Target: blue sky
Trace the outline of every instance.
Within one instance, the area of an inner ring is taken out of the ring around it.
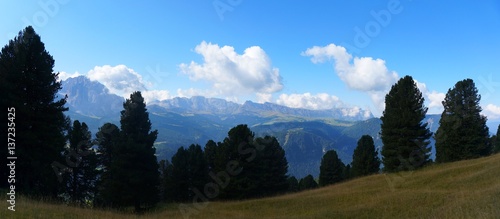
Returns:
[[[336,107],[358,107],[371,110],[375,116],[381,116],[384,95],[399,78],[409,74],[418,81],[430,113],[441,113],[442,107],[440,103],[445,94],[458,80],[473,78],[482,96],[483,113],[493,120],[500,120],[500,1],[436,1],[402,0],[360,1],[356,0],[310,1],[217,0],[193,1],[168,0],[143,2],[133,1],[104,1],[38,0],[29,4],[19,1],[1,1],[0,6],[0,42],[4,45],[28,24],[33,26],[56,61],[54,70],[61,72],[62,78],[78,75],[85,75],[106,85],[113,92],[126,97],[133,90],[142,90],[148,102],[181,96],[199,95],[223,98],[241,103],[247,100],[259,102],[267,101],[294,107],[317,109]]]

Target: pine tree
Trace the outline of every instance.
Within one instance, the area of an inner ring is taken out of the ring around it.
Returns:
[[[347,164],[344,169],[342,174],[342,178],[345,180],[348,180],[352,178],[353,177],[352,174],[352,168],[350,164]]]
[[[95,144],[98,146],[98,154],[99,168],[102,172],[98,182],[98,193],[95,199],[95,205],[104,207],[107,206],[113,206],[113,202],[114,203],[118,202],[119,197],[117,197],[115,193],[116,191],[113,187],[115,182],[119,180],[117,174],[112,174],[117,171],[111,171],[113,162],[116,157],[117,150],[120,144],[120,129],[115,125],[111,123],[107,123],[100,127],[98,132],[96,134]]]
[[[66,99],[58,97],[57,93],[61,88],[61,83],[57,81],[58,73],[53,73],[54,59],[46,50],[40,37],[30,25],[23,30],[0,51],[0,91],[3,96],[0,101],[0,108],[6,112],[8,108],[14,109],[15,119],[15,129],[15,154],[8,155],[20,158],[16,161],[16,189],[32,196],[48,196],[57,197],[61,187],[59,180],[60,176],[66,172],[61,169],[69,170],[61,154],[66,143],[66,131],[69,126],[69,119],[62,113],[69,109],[65,107]],[[3,136],[7,136],[7,126],[9,122],[6,115],[1,130]],[[53,162],[66,167],[58,169],[52,169]],[[1,176],[6,178],[6,169],[2,168]],[[1,159],[8,157],[4,148]],[[6,180],[1,184],[5,186]]]
[[[256,164],[257,168],[255,171],[255,177],[257,181],[258,189],[254,194],[254,198],[257,194],[260,196],[270,196],[286,192],[288,185],[287,181],[288,163],[285,156],[285,152],[275,137],[267,136],[256,138],[253,144],[257,152],[256,158],[252,163]]]
[[[99,153],[99,159],[101,168],[105,171],[110,167],[118,146],[120,145],[120,128],[115,125],[111,123],[106,123],[100,127],[98,133],[97,131],[96,136],[95,143],[97,144]]]
[[[200,145],[196,144],[193,144],[188,147],[187,151],[188,157],[188,164],[187,168],[189,181],[189,199],[192,199],[195,195],[194,188],[203,193],[205,184],[208,182],[208,166],[206,161],[205,156]]]
[[[353,153],[352,170],[353,177],[356,177],[368,175],[376,173],[379,171],[380,163],[378,156],[378,151],[375,150],[374,142],[372,137],[368,135],[363,135],[358,141],[357,146]]]
[[[215,172],[216,167],[215,163],[217,152],[217,143],[214,141],[212,140],[208,140],[206,144],[204,150],[205,160],[206,160],[209,171],[211,171]]]
[[[159,200],[159,166],[155,154],[154,142],[157,136],[157,130],[150,132],[151,128],[151,124],[144,100],[140,92],[133,92],[123,105],[124,109],[121,113],[121,127],[119,144],[114,148],[110,166],[107,171],[105,180],[112,180],[104,183],[108,185],[104,191],[106,202],[111,203],[113,207],[121,207],[134,206],[136,212],[140,212],[143,207],[153,207]]]
[[[81,205],[85,205],[88,201],[93,201],[96,194],[97,182],[100,172],[98,169],[98,160],[95,152],[92,148],[92,143],[91,134],[86,123],[81,123],[77,120],[75,120],[68,136],[69,140],[69,147],[65,154],[68,158],[77,154],[81,156],[75,156],[71,162],[75,163],[74,167],[71,172],[66,178],[66,193],[69,197],[71,202]]]
[[[258,183],[255,175],[254,174],[256,169],[254,161],[256,156],[256,151],[253,145],[254,137],[255,134],[249,129],[247,125],[242,124],[232,128],[228,133],[228,135],[221,144],[217,154],[216,166],[218,171],[225,170],[229,162],[238,164],[237,171],[239,173],[232,177],[228,185],[222,189],[220,196],[223,199],[242,199],[252,197],[255,193]]]
[[[299,183],[299,191],[309,190],[310,189],[314,189],[318,187],[318,183],[314,180],[313,176],[309,174],[310,175],[308,175],[300,180]]]
[[[159,162],[160,174],[160,199],[164,202],[169,202],[174,201],[175,187],[175,182],[173,176],[173,165],[167,160],[162,160]]]
[[[292,176],[287,179],[288,185],[288,192],[293,192],[291,193],[299,191],[299,182],[296,177]]]
[[[393,172],[405,170],[412,170],[423,166],[428,163],[430,154],[429,139],[432,134],[423,121],[427,112],[422,94],[411,76],[406,76],[398,81],[391,89],[385,98],[385,109],[381,118],[382,122],[381,127],[381,135],[383,146],[381,153],[383,157],[384,170],[388,172]]]
[[[184,147],[180,147],[177,151],[172,158],[172,174],[174,185],[173,200],[179,202],[183,202],[188,201],[190,196],[189,194],[190,182],[189,175],[190,175],[188,167],[189,167],[189,155],[187,151]]]
[[[330,150],[326,152],[321,161],[320,169],[319,182],[319,186],[325,186],[343,181],[344,180],[343,175],[345,167],[344,163],[339,159],[337,154],[334,150]]]
[[[493,142],[494,149],[493,152],[495,153],[499,153],[500,151],[500,125],[499,125],[497,129],[496,137],[494,141]]]
[[[466,79],[456,83],[453,89],[449,89],[443,102],[444,110],[441,116],[440,122],[440,126],[437,131],[435,136],[436,142],[436,162],[449,162],[489,155],[492,150],[489,140],[489,130],[486,124],[486,117],[480,114],[482,110],[479,105],[481,97],[472,79]]]

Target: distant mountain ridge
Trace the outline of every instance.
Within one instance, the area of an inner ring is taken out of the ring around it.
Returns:
[[[102,84],[96,81],[92,81],[84,76],[78,76],[80,77],[70,78],[62,82],[63,86],[59,93],[60,96],[67,96],[67,107],[69,107],[71,112],[89,116],[102,117],[118,115],[123,108],[124,98],[110,93],[108,89]]]
[[[190,98],[176,97],[171,99],[149,103],[148,105],[157,105],[171,112],[180,113],[208,114],[221,115],[233,115],[238,114],[263,116],[280,115],[296,116],[314,118],[330,118],[347,121],[358,121],[373,118],[373,114],[368,110],[364,110],[356,107],[350,108],[337,108],[325,110],[314,110],[298,108],[293,108],[269,102],[263,103],[256,103],[251,101],[247,101],[243,104],[240,104],[216,98],[208,98],[200,96],[194,96]]]

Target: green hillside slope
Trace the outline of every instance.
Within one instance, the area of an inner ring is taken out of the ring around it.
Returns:
[[[500,154],[484,158],[431,166],[418,171],[392,174],[379,174],[353,180],[343,183],[309,191],[270,198],[231,202],[213,202],[197,205],[199,209],[189,218],[500,218]],[[110,211],[83,209],[33,201],[20,197],[17,203],[16,212],[7,211],[5,206],[0,212],[0,218],[183,218],[178,204],[170,204],[161,207],[155,212],[140,216],[130,215]],[[196,210],[194,203],[187,203],[183,206]]]

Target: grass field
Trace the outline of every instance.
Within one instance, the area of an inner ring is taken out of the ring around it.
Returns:
[[[431,166],[417,171],[392,174],[382,174],[365,177],[318,189],[271,198],[231,202],[214,202],[206,203],[195,213],[191,214],[191,218],[301,218],[500,218],[500,154],[484,158]],[[139,216],[112,211],[84,209],[35,201],[19,197],[16,204],[16,212],[8,211],[6,201],[0,213],[0,218],[176,218],[184,218],[179,209],[179,204],[162,205],[154,212]],[[196,210],[192,202],[184,205]]]

